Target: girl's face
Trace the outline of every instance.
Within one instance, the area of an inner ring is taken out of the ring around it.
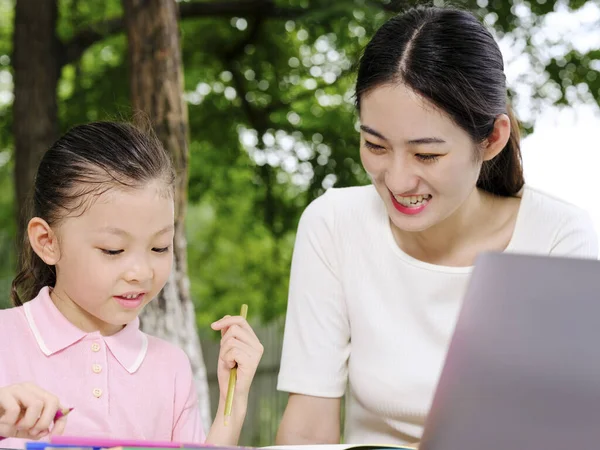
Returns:
[[[137,317],[142,310],[162,289],[170,275],[173,259],[174,217],[174,202],[164,183],[157,181],[138,189],[112,189],[101,195],[80,216],[67,218],[61,221],[55,231],[55,238],[48,241],[55,259],[57,281],[52,296],[59,309],[75,325],[86,332],[99,331],[106,335],[113,334]]]
[[[476,157],[476,146],[468,134],[435,106],[402,84],[392,86],[386,85],[375,88],[361,98],[361,144],[360,155],[364,167],[385,204],[392,223],[401,230],[414,232],[425,230],[442,222],[458,210],[474,191],[481,168],[481,163]]]

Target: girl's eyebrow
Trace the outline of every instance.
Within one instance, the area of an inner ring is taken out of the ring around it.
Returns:
[[[120,236],[130,236],[130,234],[126,231],[122,229],[115,227],[108,226],[98,229],[98,232],[112,234]]]
[[[102,228],[98,230],[99,232],[112,234],[120,236],[129,237],[132,235],[130,233],[120,228],[116,227],[107,226]],[[154,235],[155,236],[161,235],[173,230],[174,230],[174,225],[171,224],[157,231]]]

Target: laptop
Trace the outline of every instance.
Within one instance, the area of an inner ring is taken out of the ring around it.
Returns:
[[[503,253],[485,253],[477,259],[458,319],[418,450],[555,450],[600,448],[600,261]]]

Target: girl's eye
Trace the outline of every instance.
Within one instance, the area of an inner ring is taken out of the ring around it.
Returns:
[[[370,150],[375,153],[381,153],[385,151],[385,148],[381,146],[365,140],[364,145]]]
[[[437,160],[438,160],[441,155],[437,154],[416,154],[416,157],[423,161],[428,162],[433,162]]]
[[[171,246],[166,246],[168,247],[158,248],[153,248],[152,250],[157,253],[165,253],[169,251],[170,247]]]
[[[120,254],[124,251],[122,250],[115,250],[103,249],[99,249],[105,254],[111,256],[115,256]]]

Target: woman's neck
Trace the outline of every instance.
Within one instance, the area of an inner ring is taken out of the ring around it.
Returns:
[[[419,232],[405,232],[392,225],[393,234],[396,242],[404,252],[415,258],[428,263],[450,266],[471,266],[477,254],[485,250],[504,250],[510,239],[514,227],[515,209],[511,207],[511,211],[500,207],[503,199],[475,188],[463,205],[449,217],[434,226]],[[505,230],[510,227],[510,232],[507,240]],[[515,202],[519,199],[510,199]]]

